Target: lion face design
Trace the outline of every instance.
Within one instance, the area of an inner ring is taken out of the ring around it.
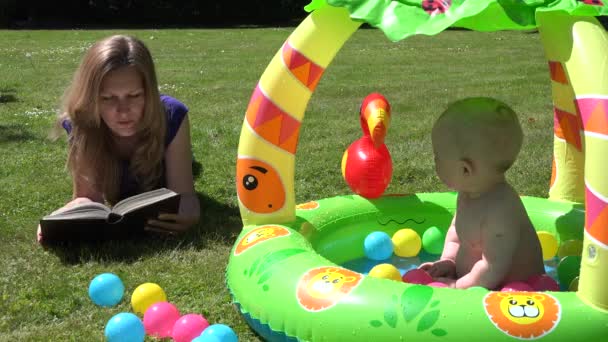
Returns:
[[[306,287],[307,292],[313,297],[318,298],[327,298],[337,293],[346,284],[352,282],[356,279],[354,276],[346,276],[340,272],[331,269],[330,269],[313,277]]]
[[[275,229],[266,227],[267,228],[262,228],[253,232],[246,237],[243,241],[243,245],[248,245],[254,242],[263,238],[267,238],[271,237],[275,235]]]
[[[519,338],[528,339],[541,337],[551,332],[557,325],[561,317],[561,307],[558,301],[553,297],[545,293],[527,292],[492,292],[485,296],[484,301],[485,309],[488,316],[495,326],[508,335]]]
[[[289,235],[291,233],[285,228],[280,226],[272,225],[266,225],[254,229],[248,233],[240,240],[235,249],[234,255],[238,255],[257,244],[270,239]]]
[[[512,296],[504,297],[500,304],[501,310],[505,316],[509,315],[512,321],[514,321],[520,324],[531,324],[541,319],[544,313],[544,307],[541,302],[546,298],[524,295],[514,295]]]
[[[362,278],[361,274],[343,268],[335,267],[321,267],[310,270],[302,276],[299,283],[296,295],[301,306],[310,311],[321,311],[329,308],[338,303],[341,298],[348,294],[358,285]]]

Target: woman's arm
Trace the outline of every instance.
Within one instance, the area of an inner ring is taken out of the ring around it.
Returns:
[[[148,221],[148,229],[153,231],[168,232],[183,232],[199,222],[200,214],[200,206],[198,198],[194,189],[194,183],[192,171],[192,155],[190,131],[188,117],[186,114],[174,138],[169,145],[165,153],[166,179],[167,187],[172,190],[181,194],[180,206],[178,214],[163,214],[159,215],[158,220],[152,220]]]

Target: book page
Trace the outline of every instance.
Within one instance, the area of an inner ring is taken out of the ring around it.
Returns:
[[[117,203],[112,210],[116,214],[124,215],[130,212],[150,205],[167,199],[175,196],[179,196],[178,194],[168,189],[164,188],[157,189],[127,198]]]
[[[100,203],[94,202],[88,202],[84,203],[80,203],[68,208],[61,209],[55,212],[50,215],[44,217],[43,220],[54,220],[77,219],[98,219],[100,218],[105,219],[108,215],[111,210],[106,206]]]

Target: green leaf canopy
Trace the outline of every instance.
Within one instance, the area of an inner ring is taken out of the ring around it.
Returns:
[[[352,19],[362,21],[379,28],[393,41],[398,41],[417,34],[435,35],[450,27],[459,27],[479,31],[520,30],[533,29],[537,27],[535,15],[539,12],[559,11],[572,16],[597,16],[608,15],[608,0],[394,0],[314,0],[304,9],[311,11],[327,5],[346,8],[349,12]]]

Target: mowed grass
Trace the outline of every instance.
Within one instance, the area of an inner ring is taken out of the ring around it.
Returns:
[[[129,299],[134,289],[143,282],[158,282],[182,313],[201,313],[212,323],[223,323],[233,327],[243,342],[259,340],[232,306],[224,275],[231,247],[241,228],[235,189],[235,163],[240,132],[248,100],[263,70],[294,28],[261,29],[107,31],[0,31],[0,341],[102,341],[104,325],[113,314],[131,310]],[[382,92],[392,104],[393,116],[386,143],[393,156],[393,179],[386,193],[447,191],[435,175],[430,138],[432,123],[450,101],[469,96],[493,96],[508,102],[518,113],[526,137],[521,154],[507,176],[521,194],[546,197],[551,170],[553,120],[548,69],[538,34],[519,32],[482,33],[452,30],[433,37],[418,36],[393,44],[379,30],[361,29],[346,43],[324,75],[309,104],[301,132],[296,164],[296,198],[299,202],[351,193],[340,173],[341,153],[361,135],[357,111],[363,98],[370,92]],[[47,139],[62,93],[86,48],[95,40],[114,33],[133,34],[146,42],[155,58],[160,89],[189,105],[194,156],[200,165],[196,172],[196,188],[202,200],[202,223],[185,236],[178,238],[153,237],[145,240],[76,245],[45,250],[35,242],[35,228],[40,217],[63,205],[71,197],[71,181],[65,169],[66,140],[51,141]],[[99,308],[88,299],[87,286],[96,274],[112,271],[121,277],[127,289],[123,301],[115,308]]]

